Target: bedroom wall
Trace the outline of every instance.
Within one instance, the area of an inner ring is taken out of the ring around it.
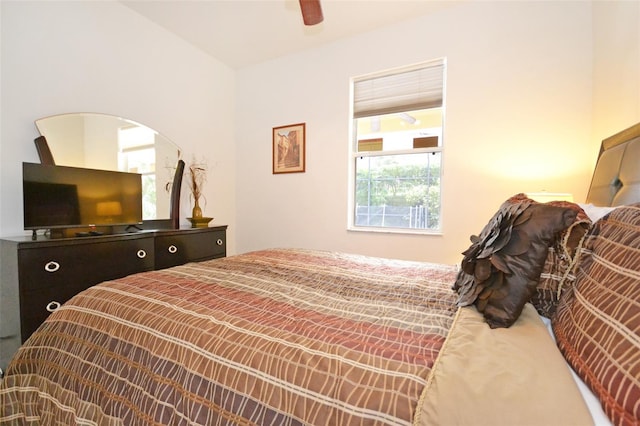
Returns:
[[[39,135],[33,121],[41,117],[68,112],[101,112],[123,116],[158,130],[181,147],[185,161],[189,162],[194,155],[207,160],[210,170],[204,192],[208,202],[204,213],[215,217],[214,223],[229,224],[228,251],[234,252],[235,212],[235,150],[233,146],[235,81],[234,71],[117,2],[37,1],[23,2],[1,1],[1,47],[2,73],[1,77],[0,190],[0,236],[23,234],[22,213],[21,162],[39,160],[32,140]],[[184,184],[181,217],[184,224],[189,225],[185,218],[191,215],[187,188]]]
[[[640,1],[618,1],[616,2],[594,2],[593,22],[594,42],[594,96],[594,143],[623,129],[640,122]]]
[[[471,235],[479,232],[504,199],[518,192],[546,190],[573,193],[578,202],[584,199],[590,181],[594,148],[590,146],[592,125],[592,11],[590,2],[473,2],[344,41],[240,70],[237,75],[237,227],[238,252],[276,246],[317,248],[396,258],[458,263]],[[440,57],[448,58],[444,143],[443,234],[437,236],[347,232],[347,198],[349,127],[349,79],[354,76]],[[301,174],[271,175],[271,127],[307,122],[307,171]]]

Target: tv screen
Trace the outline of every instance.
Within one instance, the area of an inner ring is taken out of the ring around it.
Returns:
[[[140,174],[102,170],[28,163],[23,163],[23,191],[24,229],[35,229],[84,227],[138,224],[142,222],[142,182]]]

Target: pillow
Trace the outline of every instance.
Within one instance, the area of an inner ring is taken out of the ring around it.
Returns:
[[[630,206],[619,207],[596,223],[587,235],[576,273],[576,282],[562,297],[552,324],[559,348],[571,366],[599,398],[605,412],[614,424],[623,425],[637,424],[640,417],[640,308],[640,203]]]
[[[592,222],[595,222],[609,213],[615,209],[615,207],[603,207],[592,205],[594,204],[578,204],[583,210]]]
[[[549,248],[539,282],[530,301],[541,316],[551,318],[555,312],[561,295],[566,288],[570,287],[575,280],[575,266],[578,259],[585,235],[591,226],[591,221],[584,210],[578,204],[564,201],[552,201],[547,204],[570,208],[576,211],[576,218],[573,223],[560,234]]]
[[[518,194],[504,202],[498,211],[484,228],[479,237],[471,236],[472,244],[464,253],[461,268],[453,287],[459,293],[458,306],[466,306],[474,303],[491,328],[508,327],[515,322],[535,291],[549,248],[559,232],[568,227],[576,219],[576,211],[572,209],[538,203],[528,198],[523,194]]]

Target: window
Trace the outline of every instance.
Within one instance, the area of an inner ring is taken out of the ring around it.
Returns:
[[[119,170],[134,173],[142,174],[143,205],[143,219],[156,219],[158,216],[157,208],[156,173],[156,149],[155,142],[156,132],[143,126],[135,126],[118,128],[118,139],[119,151],[118,158]]]
[[[443,147],[442,143],[444,107],[443,98],[445,61],[441,59],[411,67],[355,78],[353,82],[353,105],[352,182],[350,194],[350,229],[406,232],[436,233],[441,231],[441,187]]]

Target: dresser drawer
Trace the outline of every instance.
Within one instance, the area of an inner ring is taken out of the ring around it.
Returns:
[[[152,237],[115,241],[94,242],[87,244],[63,245],[44,248],[19,250],[18,257],[21,293],[53,287],[72,287],[79,291],[100,282],[134,273],[153,269],[154,263],[154,246]]]
[[[56,287],[43,288],[37,291],[32,291],[23,293],[21,299],[21,333],[23,342],[42,324],[49,315],[67,301],[77,294],[79,291],[71,287]]]
[[[156,236],[155,243],[155,268],[160,269],[178,265],[190,262],[199,261],[222,257],[226,256],[226,234],[225,230],[210,230],[208,229],[190,232],[185,231],[178,233],[169,233],[166,235]]]

